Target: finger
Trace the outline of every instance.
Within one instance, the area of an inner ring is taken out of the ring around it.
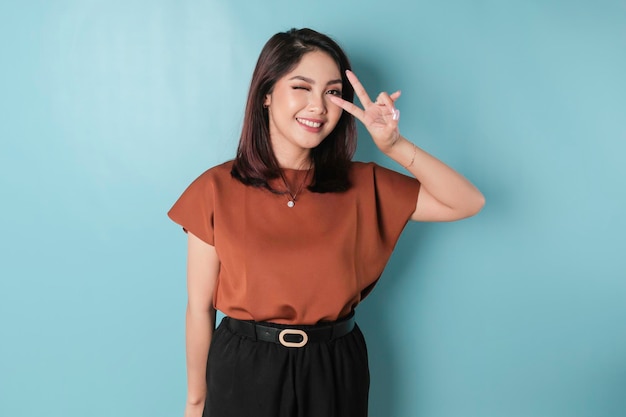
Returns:
[[[387,107],[392,110],[394,109],[394,99],[389,94],[385,92],[381,92],[377,97],[375,104],[382,107]]]
[[[381,97],[388,93],[381,92],[374,103],[380,106],[381,106],[385,105]],[[389,96],[394,103],[400,96],[401,95],[401,91],[399,90],[393,93]]]
[[[399,110],[396,109],[392,97],[385,93],[381,95],[381,100],[384,105],[390,110],[390,114],[388,115],[392,116],[392,120],[397,121],[399,118]]]
[[[375,102],[375,104],[381,105],[385,105],[385,101],[381,98],[384,97],[390,97],[394,104],[396,100],[400,97],[401,93],[402,92],[398,90],[390,95],[385,92],[381,92],[377,98]]]
[[[375,104],[379,106],[384,106],[385,104],[383,98],[386,94],[385,92],[381,92],[377,97],[374,103]]]
[[[382,105],[387,107],[392,110],[396,109],[395,108],[395,101],[393,97],[393,95],[389,95],[388,93],[384,92],[382,92],[377,99],[377,102]]]
[[[344,110],[351,114],[358,119],[362,121],[363,115],[363,110],[358,107],[352,103],[341,98],[337,96],[329,96],[329,100],[336,105],[340,107]]]
[[[364,108],[372,104],[371,100],[365,89],[356,76],[352,71],[346,69],[346,75],[353,88],[355,93],[359,99]]]

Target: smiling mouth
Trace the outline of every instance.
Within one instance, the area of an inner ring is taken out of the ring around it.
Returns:
[[[309,127],[314,128],[319,128],[324,123],[319,122],[315,122],[310,120],[298,118],[296,118],[297,121],[302,124]]]

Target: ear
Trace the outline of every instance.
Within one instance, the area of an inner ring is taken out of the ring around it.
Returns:
[[[265,99],[263,105],[266,109],[267,108],[270,106],[271,102],[271,95],[269,94],[268,93],[265,97]]]

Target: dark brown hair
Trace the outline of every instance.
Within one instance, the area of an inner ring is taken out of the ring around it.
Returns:
[[[342,76],[342,99],[352,102],[354,91],[346,76],[345,71],[351,68],[347,56],[336,42],[327,36],[307,28],[278,33],[271,37],[262,49],[252,76],[244,118],[243,126],[237,153],[231,172],[232,176],[247,185],[266,188],[272,191],[268,181],[281,175],[280,168],[271,146],[268,114],[263,105],[267,94],[271,93],[276,82],[295,67],[307,52],[318,51],[326,52],[336,63]],[[332,132],[316,147],[310,150],[314,166],[314,175],[312,184],[307,188],[314,192],[340,192],[349,189],[348,169],[356,147],[356,128],[353,116],[344,111]]]

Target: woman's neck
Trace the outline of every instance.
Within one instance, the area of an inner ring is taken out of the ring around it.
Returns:
[[[312,162],[310,156],[310,150],[306,150],[306,152],[302,152],[297,154],[290,155],[278,152],[275,151],[275,156],[280,167],[282,168],[300,170],[305,170],[311,168]]]

